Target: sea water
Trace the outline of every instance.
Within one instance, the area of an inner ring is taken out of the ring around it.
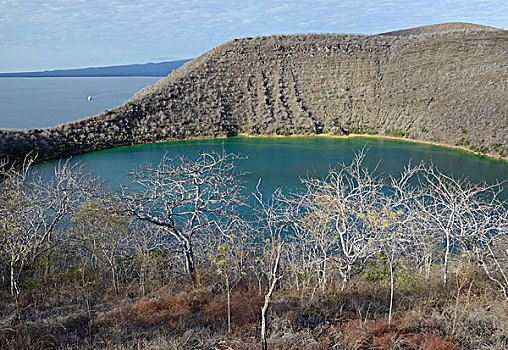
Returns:
[[[94,115],[115,107],[123,103],[141,89],[156,82],[162,78],[154,77],[66,77],[58,78],[52,77],[50,78],[0,78],[0,128],[28,129],[33,128],[44,128]],[[92,99],[88,100],[89,95]]]

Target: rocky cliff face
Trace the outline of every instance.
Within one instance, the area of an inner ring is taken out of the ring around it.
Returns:
[[[41,160],[122,145],[194,137],[232,136],[242,133],[267,135],[364,133],[395,136],[462,146],[480,152],[506,157],[508,149],[508,31],[475,25],[451,23],[371,36],[332,34],[318,34],[260,37],[232,40],[193,60],[157,83],[140,91],[124,104],[114,109],[89,118],[47,129],[22,131],[18,130],[0,130],[0,156],[7,156],[12,160],[21,158],[29,151],[37,152]]]

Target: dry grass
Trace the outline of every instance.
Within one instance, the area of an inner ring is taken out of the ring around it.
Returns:
[[[304,293],[296,294],[291,290],[279,289],[269,309],[268,322],[269,348],[278,349],[502,349],[508,348],[508,304],[493,287],[481,271],[470,266],[462,266],[451,273],[449,286],[444,287],[438,270],[426,278],[418,275],[418,282],[406,288],[401,287],[395,294],[394,317],[390,324],[387,319],[388,297],[386,289],[361,277],[354,280],[350,290],[341,293],[340,286],[330,285],[325,292],[311,296]],[[130,349],[257,349],[259,334],[259,311],[263,300],[251,280],[238,285],[232,294],[232,333],[227,333],[226,296],[211,275],[203,275],[199,286],[183,281],[169,285],[155,292],[148,298],[134,298],[130,300],[111,299],[93,304],[88,309],[85,303],[72,303],[42,307],[43,303],[28,302],[20,311],[18,320],[14,306],[4,295],[0,320],[0,348],[11,349],[75,348]]]

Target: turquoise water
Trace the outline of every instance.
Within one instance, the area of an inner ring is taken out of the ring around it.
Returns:
[[[251,190],[260,178],[263,191],[270,191],[277,187],[297,187],[300,183],[300,177],[313,176],[322,177],[339,162],[350,162],[355,153],[365,147],[369,150],[365,164],[373,168],[379,163],[379,172],[397,174],[410,160],[415,164],[421,161],[432,162],[445,172],[453,172],[456,177],[468,177],[475,182],[486,181],[490,183],[508,178],[508,163],[479,156],[457,150],[422,144],[371,138],[338,139],[328,138],[248,138],[236,137],[222,140],[193,140],[125,147],[75,156],[72,160],[86,163],[86,167],[100,175],[112,188],[129,181],[126,173],[135,166],[148,162],[156,164],[166,151],[171,155],[184,154],[193,159],[200,150],[213,150],[220,151],[222,147],[228,152],[241,153],[249,158],[237,162],[239,170],[246,172],[245,179]],[[148,77],[121,77],[91,78],[0,78],[0,127],[15,128],[35,128],[51,126],[99,113],[123,103],[141,88],[156,82],[160,78]],[[42,170],[55,166],[55,161],[36,166]],[[86,100],[88,96],[94,97],[91,101]]]
[[[88,116],[92,116],[117,106],[124,102],[141,89],[156,82],[162,78],[152,77],[83,77],[75,78],[67,77],[65,78],[0,78],[0,128],[40,128],[54,126],[58,124],[75,120]],[[88,101],[87,96],[92,96],[92,100]]]
[[[115,187],[123,183],[128,183],[127,172],[137,165],[148,163],[157,164],[166,151],[170,155],[182,154],[194,159],[201,150],[211,150],[220,151],[223,147],[225,151],[247,155],[247,159],[237,161],[238,169],[247,173],[244,177],[251,191],[260,178],[263,192],[267,193],[277,187],[298,187],[301,177],[311,176],[324,177],[328,170],[339,162],[350,162],[355,153],[365,147],[368,151],[364,165],[374,168],[377,164],[379,173],[398,174],[409,161],[415,164],[421,161],[431,162],[444,172],[453,174],[457,177],[467,177],[474,182],[486,181],[490,183],[506,180],[508,176],[508,163],[471,154],[463,151],[430,145],[402,141],[365,138],[337,139],[331,138],[256,138],[235,137],[226,139],[176,141],[172,142],[131,146],[84,154],[73,157],[72,162],[86,162],[86,168],[95,172],[106,180],[110,186]],[[40,170],[49,169],[55,165],[55,161],[36,166]],[[506,189],[502,197],[508,197]]]

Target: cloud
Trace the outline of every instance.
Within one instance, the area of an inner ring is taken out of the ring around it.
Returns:
[[[112,64],[145,61],[152,57],[174,57],[181,58],[194,57],[231,38],[279,33],[336,32],[350,32],[370,34],[392,30],[447,21],[466,21],[506,28],[508,24],[508,3],[504,0],[462,0],[437,2],[401,0],[350,0],[346,1],[326,0],[271,0],[248,1],[226,0],[191,0],[185,1],[165,0],[23,0],[0,0],[0,70],[16,70],[16,62],[27,62],[33,56],[33,66],[29,69],[46,68],[64,68],[56,65],[76,66],[107,63]]]

